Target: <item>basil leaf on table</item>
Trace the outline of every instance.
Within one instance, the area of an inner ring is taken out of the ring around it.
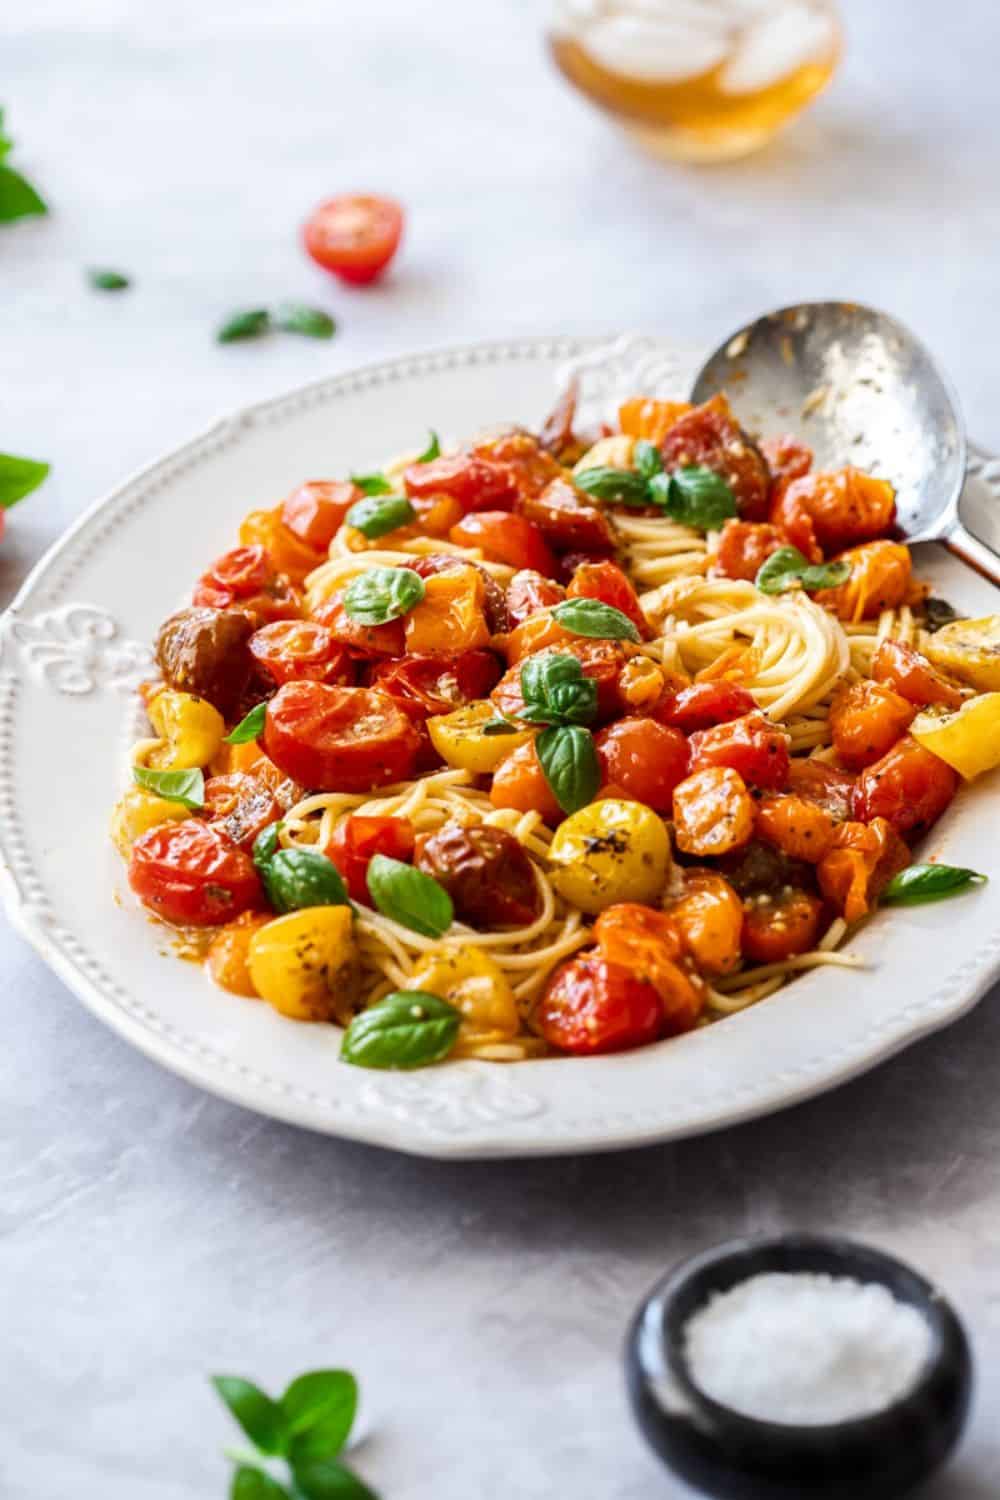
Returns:
[[[850,563],[843,561],[811,565],[800,550],[792,546],[783,546],[767,558],[758,571],[754,585],[762,592],[769,594],[783,593],[797,583],[808,592],[835,587],[850,575]]]
[[[224,343],[251,339],[263,336],[270,331],[272,325],[270,315],[267,309],[258,308],[241,311],[232,315],[221,325],[216,334],[217,342]]]
[[[552,616],[567,630],[580,636],[605,639],[624,639],[638,643],[641,635],[634,623],[622,611],[599,600],[584,597],[564,600],[552,608]]]
[[[358,1386],[354,1375],[345,1370],[318,1370],[303,1374],[291,1382],[279,1401],[287,1453],[294,1468],[307,1461],[333,1458],[343,1449],[355,1420],[358,1402]]]
[[[211,1381],[216,1391],[246,1435],[263,1454],[278,1454],[282,1448],[284,1425],[279,1405],[255,1384],[240,1377],[220,1375],[211,1377]]]
[[[257,862],[267,895],[275,911],[281,914],[316,906],[349,904],[347,891],[339,871],[329,858],[317,850],[296,847],[279,849]]]
[[[725,479],[707,467],[695,465],[678,468],[669,475],[657,474],[649,482],[648,489],[652,503],[659,505],[666,515],[680,523],[704,531],[716,530],[728,519],[737,515],[737,506],[734,493]]]
[[[588,496],[606,503],[616,503],[634,507],[643,507],[650,504],[648,481],[641,473],[604,466],[596,466],[574,475],[573,483]]]
[[[600,769],[593,738],[589,730],[577,725],[553,725],[543,730],[535,742],[535,749],[547,782],[562,810],[571,815],[592,801],[598,790],[600,782]]]
[[[433,878],[412,866],[385,855],[377,854],[370,860],[366,874],[367,887],[375,906],[382,914],[408,928],[430,938],[439,938],[451,926],[454,915],[452,900],[447,891]]]
[[[224,744],[237,745],[257,740],[263,731],[266,721],[267,703],[263,702],[255,706],[224,739]]]
[[[376,1494],[350,1470],[333,1458],[292,1462],[297,1491],[307,1500],[378,1500]]]
[[[959,893],[974,885],[986,884],[987,879],[985,875],[967,868],[938,864],[917,863],[909,866],[895,876],[884,889],[880,899],[883,904],[896,905],[918,904],[946,898]]]
[[[0,453],[0,508],[6,509],[10,508],[41,485],[50,472],[50,464],[4,453]]]
[[[646,439],[640,439],[635,442],[633,452],[633,461],[638,472],[646,480],[663,471],[663,462],[661,454],[655,444]]]
[[[274,324],[280,330],[318,339],[330,339],[337,329],[334,319],[323,310],[303,304],[293,303],[286,303],[279,306],[274,313]]]
[[[351,474],[350,479],[353,484],[369,496],[387,495],[392,493],[393,487],[385,475],[379,472],[375,472],[368,474]]]
[[[345,1032],[341,1050],[341,1059],[358,1066],[387,1069],[408,1069],[427,1065],[441,1060],[451,1051],[457,1037],[461,1018],[458,1009],[434,995],[420,991],[396,991],[355,1017]]]
[[[376,539],[413,521],[417,514],[406,496],[390,495],[383,497],[372,496],[354,503],[344,516],[346,524],[358,530],[369,540]]]
[[[420,603],[425,594],[424,580],[413,569],[404,567],[373,567],[353,578],[344,591],[343,600],[345,610],[349,617],[366,626],[378,626],[400,617]]]
[[[520,676],[521,690],[524,706],[517,716],[525,722],[547,724],[569,723],[586,724],[596,717],[598,697],[596,682],[585,677],[580,661],[574,656],[561,653],[549,653],[529,657],[522,666]]]
[[[199,809],[205,806],[204,785],[204,776],[201,768],[178,770],[158,770],[135,764],[132,769],[134,781],[141,787],[154,793],[165,800],[174,801],[189,809]]]
[[[48,206],[33,186],[18,172],[4,164],[0,168],[0,222],[11,222],[25,217],[48,214]]]
[[[421,464],[428,463],[436,459],[440,456],[441,452],[440,442],[437,433],[432,429],[429,433],[429,442],[427,447],[414,462]]]
[[[103,291],[115,291],[127,289],[131,286],[130,278],[120,272],[109,269],[95,269],[87,270],[87,280],[92,288]]]
[[[241,1464],[233,1473],[230,1491],[230,1500],[292,1500],[289,1490],[263,1470],[246,1464]]]

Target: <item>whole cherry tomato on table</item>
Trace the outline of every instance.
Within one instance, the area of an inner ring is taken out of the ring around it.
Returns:
[[[263,905],[262,889],[251,858],[213,825],[193,818],[156,826],[134,842],[128,872],[130,885],[143,904],[167,921],[177,925],[211,926],[225,924],[245,911]]]
[[[522,517],[505,511],[481,511],[468,515],[450,528],[449,538],[456,545],[480,549],[487,560],[505,564],[518,569],[529,569],[550,577],[556,572],[557,562],[538,528]]]
[[[281,522],[300,540],[324,556],[352,505],[363,498],[363,492],[350,481],[308,481],[286,498],[281,507]]]
[[[264,749],[272,761],[288,776],[309,790],[363,792],[409,778],[413,772],[422,741],[416,728],[394,699],[381,692],[362,688],[338,687],[302,681],[285,684],[268,705],[263,736]]]
[[[232,772],[209,778],[204,785],[205,809],[211,825],[240,847],[250,850],[260,831],[280,818],[280,809],[271,789],[258,775],[243,772]]]
[[[687,741],[679,731],[660,724],[655,719],[635,716],[622,718],[599,731],[594,740],[601,771],[600,797],[631,797],[661,813],[670,814],[674,789],[687,776],[689,753]]]
[[[498,658],[486,649],[475,649],[465,652],[402,656],[398,659],[379,663],[372,670],[371,685],[395,699],[410,717],[422,721],[430,716],[445,714],[468,703],[485,698],[499,679],[502,669]]]
[[[316,263],[350,284],[366,284],[377,278],[391,261],[398,247],[403,231],[403,213],[399,204],[391,199],[375,195],[347,194],[326,200],[313,213],[304,228],[303,234],[306,251]]]
[[[329,630],[314,621],[285,620],[273,622],[258,631],[250,638],[249,649],[259,667],[279,686],[294,680],[309,680],[334,684],[349,685],[354,683],[354,666],[348,648],[335,640]]]
[[[373,906],[366,879],[369,862],[377,853],[405,862],[412,858],[415,842],[413,826],[407,818],[353,814],[338,823],[331,841],[324,850],[342,876],[352,900],[369,907]]]
[[[636,977],[629,968],[589,952],[562,965],[549,981],[535,1012],[535,1022],[544,1038],[557,1049],[575,1055],[589,1055],[619,1051],[642,1046],[657,1040],[664,1025],[663,1003],[653,982]]]

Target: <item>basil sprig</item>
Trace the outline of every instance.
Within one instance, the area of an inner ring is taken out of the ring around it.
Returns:
[[[440,938],[451,925],[454,917],[453,903],[447,891],[432,877],[410,865],[385,855],[375,854],[369,862],[366,874],[366,884],[374,905],[382,914],[401,925],[430,938]]]
[[[203,771],[199,768],[179,770],[158,770],[138,765],[132,767],[134,783],[166,800],[176,802],[191,810],[201,809],[205,804]]]
[[[432,428],[429,432],[429,440],[428,445],[424,451],[418,456],[415,462],[421,464],[428,463],[440,457],[441,453],[440,441],[437,433]]]
[[[225,343],[247,340],[260,337],[269,332],[272,326],[270,314],[266,308],[255,308],[240,311],[229,316],[219,328],[216,334],[217,343]]]
[[[623,639],[638,643],[641,638],[636,625],[621,611],[597,599],[578,597],[564,600],[552,608],[551,614],[565,630],[580,636],[605,639]]]
[[[0,452],[0,509],[8,509],[41,485],[51,470],[47,463]]]
[[[597,714],[597,683],[585,676],[579,659],[571,655],[552,652],[531,656],[521,665],[520,684],[524,707],[518,711],[518,718],[525,722],[549,725],[591,723]]]
[[[118,271],[110,269],[92,268],[87,271],[87,279],[90,286],[95,290],[108,291],[117,291],[129,288],[131,278]]]
[[[755,581],[756,587],[765,594],[780,594],[797,584],[808,592],[835,587],[844,581],[850,574],[851,568],[848,562],[844,561],[816,564],[810,564],[800,550],[792,546],[783,546],[767,558],[758,571]]]
[[[262,702],[249,711],[245,716],[224,739],[225,744],[237,745],[250,742],[259,738],[264,729],[266,719],[267,703]]]
[[[305,304],[295,303],[280,304],[273,314],[274,326],[283,331],[319,339],[327,339],[332,338],[336,330],[335,320],[323,310]]]
[[[6,165],[6,158],[13,146],[13,141],[4,133],[3,110],[0,108],[0,222],[11,222],[24,217],[47,214],[49,208],[36,189],[18,172]]]
[[[350,481],[365,494],[369,496],[375,496],[392,494],[393,486],[382,472],[373,472],[368,474],[350,474]]]
[[[633,449],[633,461],[636,469],[643,478],[650,479],[655,475],[663,471],[663,463],[661,454],[655,444],[646,439],[640,439],[635,442]]]
[[[632,451],[637,467],[631,471],[602,466],[586,470],[575,476],[574,483],[587,494],[606,503],[617,503],[635,508],[656,507],[666,516],[680,523],[705,531],[718,529],[726,520],[738,514],[736,500],[731,487],[724,477],[702,465],[681,466],[669,474],[664,471],[662,457],[654,444],[641,439]]]
[[[562,810],[571,815],[592,801],[600,785],[600,767],[592,734],[586,728],[576,725],[553,725],[544,729],[535,740],[535,749],[547,782]]]
[[[395,991],[354,1018],[345,1032],[340,1053],[341,1060],[357,1066],[380,1069],[413,1069],[440,1061],[453,1049],[460,1027],[461,1015],[455,1007],[437,996],[423,991]]]
[[[882,904],[899,905],[918,904],[947,898],[973,886],[986,883],[987,876],[971,869],[941,864],[916,863],[907,867],[892,879],[881,894]]]
[[[278,845],[282,822],[268,825],[257,837],[252,850],[253,859],[272,907],[279,915],[314,906],[350,904],[343,878],[332,861],[318,850],[303,848],[282,848]]]
[[[413,521],[417,515],[409,499],[400,495],[368,497],[355,503],[345,514],[345,523],[358,530],[369,540],[376,539]]]
[[[344,591],[343,600],[345,611],[349,617],[366,626],[379,626],[404,615],[423,600],[425,593],[424,581],[413,569],[404,567],[376,567],[354,577]]]
[[[645,507],[651,504],[647,479],[641,473],[604,466],[585,469],[574,477],[574,485],[586,494],[605,503],[616,503],[634,507]]]

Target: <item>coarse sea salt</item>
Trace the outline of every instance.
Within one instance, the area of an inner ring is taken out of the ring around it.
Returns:
[[[748,1417],[796,1425],[822,1425],[864,1417],[884,1409],[911,1391],[931,1355],[932,1335],[928,1323],[917,1309],[896,1299],[884,1285],[804,1271],[800,1273],[762,1273],[713,1296],[686,1322],[685,1353],[692,1381],[710,1398]]]

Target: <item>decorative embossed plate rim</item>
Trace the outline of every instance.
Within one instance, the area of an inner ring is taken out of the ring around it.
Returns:
[[[819,970],[754,1010],[658,1048],[606,1058],[546,1060],[512,1068],[464,1061],[416,1075],[370,1075],[336,1065],[337,1033],[288,1023],[265,1008],[213,991],[196,969],[157,955],[155,937],[129,897],[114,905],[108,894],[122,873],[103,833],[125,750],[138,722],[134,687],[150,664],[145,639],[250,503],[266,501],[306,471],[336,470],[405,446],[433,417],[460,432],[504,418],[537,419],[568,360],[583,372],[588,400],[597,406],[626,391],[678,393],[692,356],[669,343],[634,338],[616,341],[529,339],[414,355],[337,376],[235,414],[129,480],[84,515],[32,572],[0,626],[0,888],[10,919],[60,978],[92,1011],[143,1052],[202,1087],[260,1112],[326,1132],[427,1155],[473,1157],[603,1150],[696,1134],[788,1105],[849,1078],[970,1009],[1000,969],[1000,867],[988,825],[972,798],[959,800],[935,832],[932,851],[975,865],[998,878],[960,903],[879,916],[854,944],[873,966],[862,975]],[[974,610],[996,608],[996,592],[934,548],[922,559],[937,584]],[[980,506],[1000,507],[1000,463],[976,452],[969,489]],[[121,558],[157,557],[155,588],[121,567]],[[167,505],[171,518],[191,521],[187,541],[158,544]]]

